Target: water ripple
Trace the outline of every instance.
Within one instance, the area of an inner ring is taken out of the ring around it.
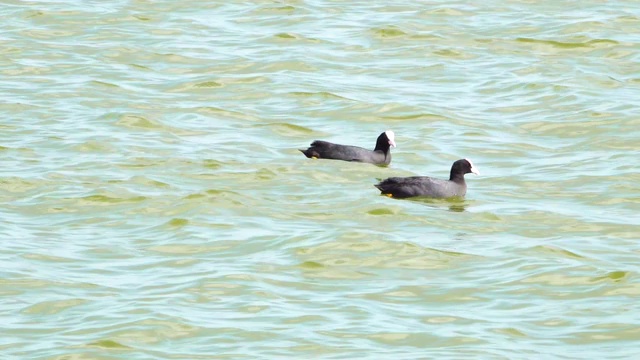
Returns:
[[[262,3],[193,2],[7,2],[0,27],[0,105],[4,119],[0,126],[0,151],[4,171],[0,176],[2,258],[0,292],[6,296],[1,351],[9,357],[62,359],[112,357],[170,359],[317,357],[321,358],[633,358],[638,331],[637,236],[640,229],[637,164],[639,138],[638,15],[635,3],[582,2],[580,7],[551,1],[474,4],[463,2],[326,3],[312,0]],[[463,201],[399,200],[382,197],[372,184],[384,177],[422,175],[446,178],[453,160],[471,157],[484,176],[468,178],[468,196]],[[390,127],[397,135],[390,167],[307,159],[296,150],[318,139],[373,148],[376,135]]]

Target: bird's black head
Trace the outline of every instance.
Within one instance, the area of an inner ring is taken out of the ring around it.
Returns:
[[[386,153],[389,149],[391,147],[396,147],[395,139],[394,138],[395,136],[393,131],[389,130],[388,130],[384,132],[380,134],[380,135],[377,139],[376,146],[374,150],[378,150],[383,152]]]
[[[451,168],[450,176],[450,180],[454,181],[457,180],[464,180],[464,175],[468,173],[473,173],[479,176],[479,171],[474,166],[470,159],[461,159],[454,162]]]

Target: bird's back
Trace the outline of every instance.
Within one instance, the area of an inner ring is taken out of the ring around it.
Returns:
[[[331,159],[349,161],[355,161],[371,163],[388,163],[390,160],[390,155],[387,160],[385,154],[379,151],[373,151],[355,146],[336,144],[325,141],[315,140],[307,150],[300,150],[308,157],[313,157],[325,159]]]
[[[439,179],[423,176],[415,176],[413,177],[394,177],[386,179],[375,185],[383,194],[389,194],[395,197],[401,198],[421,196],[425,197],[444,198],[458,196],[464,196],[466,193],[466,184],[461,184],[448,180]]]

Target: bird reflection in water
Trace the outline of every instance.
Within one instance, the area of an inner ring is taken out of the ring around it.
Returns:
[[[467,206],[469,206],[469,202],[464,200],[463,198],[456,197],[444,199],[437,199],[426,197],[415,197],[407,199],[402,199],[414,202],[424,204],[431,207],[436,208],[442,208],[448,206],[449,211],[456,212],[464,212]]]

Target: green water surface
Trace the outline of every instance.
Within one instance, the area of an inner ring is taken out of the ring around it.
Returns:
[[[636,1],[320,1],[25,1],[9,0],[0,5],[0,294],[0,354],[6,359],[633,359],[640,353],[640,265],[640,3]],[[452,161],[470,157],[483,175],[467,175],[467,199],[454,201],[398,200],[380,196],[373,185],[380,177],[421,175],[447,177]],[[318,139],[372,148],[378,133],[394,129],[397,143],[391,167],[304,158],[297,150]]]

